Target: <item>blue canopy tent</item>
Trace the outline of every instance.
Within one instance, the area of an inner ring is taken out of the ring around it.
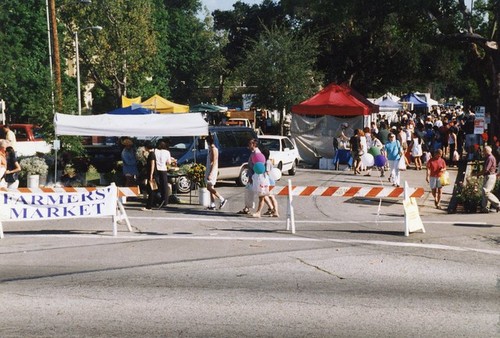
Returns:
[[[137,106],[132,105],[127,107],[122,108],[118,108],[112,111],[108,112],[108,114],[117,115],[144,115],[151,114],[154,112],[151,110],[147,109],[143,107]]]
[[[417,97],[416,94],[412,93],[408,93],[408,94],[402,97],[401,96],[400,102],[403,106],[403,108],[410,109],[410,110],[419,109],[428,109],[428,103],[424,101]],[[405,107],[405,103],[406,105],[410,105],[413,107]]]

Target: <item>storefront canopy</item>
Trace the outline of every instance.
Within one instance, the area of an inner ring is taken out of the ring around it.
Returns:
[[[301,115],[322,115],[345,116],[367,115],[375,113],[378,113],[378,106],[372,103],[358,93],[350,87],[345,85],[330,84],[312,97],[296,105],[292,106],[292,112]]]
[[[108,114],[94,115],[71,115],[56,113],[54,119],[55,134],[60,136],[62,135],[85,136],[132,136],[137,137],[160,136],[193,136],[208,135],[208,124],[203,118],[201,113],[183,114],[160,114],[138,115],[127,115],[127,116]]]
[[[142,102],[141,105],[145,108],[152,110],[159,113],[189,113],[189,106],[185,105],[177,104],[166,99],[158,95],[155,95],[150,98]]]

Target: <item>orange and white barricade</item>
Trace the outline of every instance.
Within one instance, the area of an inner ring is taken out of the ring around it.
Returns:
[[[286,230],[295,233],[295,222],[294,211],[292,203],[294,196],[304,197],[305,196],[338,197],[356,197],[379,198],[405,198],[403,203],[405,210],[405,237],[411,232],[420,230],[426,232],[418,213],[418,207],[414,199],[424,196],[425,192],[424,188],[410,188],[405,181],[405,188],[399,187],[341,187],[331,186],[327,187],[315,186],[292,186],[290,179],[287,186],[274,186],[270,187],[270,191],[275,195],[280,196],[287,196],[288,200],[287,207],[287,225]]]

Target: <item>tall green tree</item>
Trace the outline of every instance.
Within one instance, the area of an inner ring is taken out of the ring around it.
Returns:
[[[170,98],[179,103],[190,104],[192,100],[197,101],[196,96],[201,83],[201,75],[209,63],[210,50],[209,39],[205,26],[196,15],[199,10],[201,5],[199,0],[180,1],[164,1],[164,5],[163,9],[166,14],[165,21],[157,23],[158,32],[165,43],[169,47],[162,51],[165,53],[159,56],[165,63],[168,75],[161,79],[167,83],[171,94]]]
[[[6,102],[7,110],[7,120],[13,122],[28,121],[44,125],[48,125],[52,118],[51,85],[49,66],[47,29],[45,6],[45,1],[37,0],[11,0],[0,2],[0,44],[2,48],[0,55],[0,98]]]
[[[473,2],[474,8],[469,8],[464,0],[450,1],[431,2],[426,9],[426,14],[435,30],[437,40],[444,45],[452,44],[460,46],[466,50],[467,59],[464,65],[464,73],[475,81],[482,95],[479,99],[474,97],[467,97],[470,105],[482,105],[486,102],[487,110],[491,115],[491,121],[489,132],[491,138],[500,135],[500,36],[498,28],[500,24],[500,1],[496,0],[479,1]],[[451,2],[453,10],[446,10],[445,5],[449,5]]]
[[[142,88],[148,80],[152,70],[153,61],[157,50],[156,33],[153,28],[152,19],[154,8],[151,0],[121,0],[95,1],[86,6],[72,0],[62,0],[58,8],[58,15],[65,28],[65,55],[74,60],[74,32],[79,31],[80,70],[82,82],[95,82],[95,92],[94,108],[99,112],[107,111],[120,105],[121,96],[138,95],[136,89]],[[95,26],[101,26],[103,30],[99,31],[84,29]]]
[[[227,32],[228,43],[223,46],[222,54],[226,60],[226,64],[220,75],[219,87],[217,95],[217,103],[221,105],[224,94],[226,81],[232,76],[234,72],[245,59],[252,40],[257,40],[266,27],[270,27],[275,25],[284,27],[287,23],[288,19],[282,9],[280,4],[271,0],[265,0],[259,5],[249,5],[242,2],[238,1],[233,5],[233,9],[228,11],[221,11],[217,10],[213,12],[215,30]]]
[[[265,28],[259,39],[252,42],[239,71],[247,86],[250,93],[255,94],[253,101],[254,105],[278,110],[280,114],[280,125],[283,126],[284,114],[290,111],[292,105],[301,101],[317,90],[321,84],[321,78],[314,68],[318,47],[315,38],[301,36],[287,28],[279,28],[274,25],[271,29]]]
[[[287,13],[294,17],[296,24],[304,34],[317,34],[321,48],[317,67],[325,73],[326,82],[348,83],[366,95],[380,93],[387,91],[406,91],[424,87],[435,81],[445,81],[453,78],[458,62],[459,54],[451,52],[435,45],[432,38],[434,34],[433,29],[418,13],[422,13],[422,1],[391,0],[381,1],[357,0],[308,1],[302,0],[283,0],[282,3]],[[443,70],[446,64],[448,71]]]

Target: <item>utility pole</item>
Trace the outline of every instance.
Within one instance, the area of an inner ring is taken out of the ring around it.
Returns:
[[[57,24],[56,13],[55,0],[50,0],[50,19],[52,26],[52,35],[53,51],[55,74],[55,84],[57,103],[57,111],[60,112],[63,110],[61,72],[60,56],[58,38]]]

